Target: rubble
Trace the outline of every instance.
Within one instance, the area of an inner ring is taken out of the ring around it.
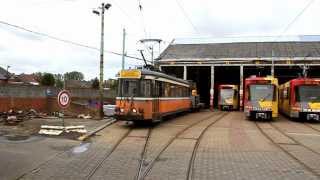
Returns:
[[[23,121],[25,121],[34,118],[43,118],[47,116],[47,114],[45,113],[38,113],[36,110],[32,109],[28,110],[30,111],[25,111],[21,110],[15,111],[12,109],[8,110],[10,111],[0,113],[0,122],[3,121],[8,125],[15,125]]]
[[[82,114],[80,114],[76,117],[84,119],[91,119],[92,117],[88,114],[89,115]]]

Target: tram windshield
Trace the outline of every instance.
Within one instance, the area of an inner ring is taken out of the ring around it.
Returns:
[[[310,85],[302,85],[304,86],[300,86],[296,87],[295,92],[296,90],[296,101],[299,102],[320,102],[320,86]]]
[[[151,81],[149,80],[125,79],[121,79],[119,85],[119,89],[118,96],[123,97],[150,97],[151,93]]]
[[[220,93],[221,102],[223,102],[229,99],[233,99],[235,92],[235,90],[233,89],[222,89],[221,88]]]
[[[275,99],[275,90],[274,85],[268,84],[256,84],[254,85],[250,85],[249,88],[249,100],[252,101],[270,101]]]

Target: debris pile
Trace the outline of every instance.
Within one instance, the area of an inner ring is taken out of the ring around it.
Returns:
[[[82,114],[80,114],[76,117],[84,119],[91,119],[92,117],[88,114],[89,115]]]
[[[42,118],[47,116],[47,114],[45,113],[38,113],[36,110],[32,109],[28,110],[30,111],[22,111],[24,110],[15,111],[11,109],[9,111],[0,113],[0,121],[4,121],[6,125],[15,125],[23,121],[28,120],[34,118]]]

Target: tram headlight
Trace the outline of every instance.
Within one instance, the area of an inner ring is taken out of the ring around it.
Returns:
[[[122,108],[120,108],[120,112],[122,112],[123,114],[124,110],[123,108]]]
[[[136,113],[138,111],[134,108],[133,107],[132,112]]]
[[[142,114],[143,112],[144,114],[144,109],[140,108],[139,107],[138,112]]]

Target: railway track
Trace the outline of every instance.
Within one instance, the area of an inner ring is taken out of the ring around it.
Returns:
[[[128,136],[133,129],[131,127],[116,143],[109,152],[105,155],[103,159],[100,159],[102,160],[98,162],[96,166],[92,169],[86,178],[87,179],[89,180],[94,174],[102,165],[110,156],[117,148],[126,137],[128,137]]]
[[[307,170],[313,174],[318,177],[320,177],[320,174],[312,168],[310,167],[304,162],[299,159],[291,153],[285,148],[282,145],[281,147],[281,143],[278,143],[262,129],[257,122],[256,120],[255,123],[255,124],[259,131],[268,139],[277,147],[280,149],[286,154],[293,159],[303,167]],[[292,145],[296,145],[301,146],[303,147],[313,152],[315,152],[314,151],[297,141],[293,138],[287,135],[287,134],[277,127],[272,123],[268,122],[269,125],[271,126],[280,133],[294,142],[295,144]]]
[[[304,125],[320,133],[320,129],[316,128],[309,124],[305,123],[303,123]]]
[[[151,134],[152,129],[151,127],[148,131],[146,138],[146,141],[143,148],[140,158],[140,160],[137,174],[135,178],[135,180],[139,180],[142,172],[144,163],[145,161],[145,157],[147,150],[147,149],[149,142]]]
[[[137,180],[145,179],[145,178],[151,170],[155,164],[156,162],[160,157],[168,148],[174,141],[174,140],[178,139],[181,134],[185,132],[189,129],[213,117],[214,116],[219,116],[203,130],[198,138],[195,146],[189,163],[188,172],[188,178],[191,174],[192,170],[194,161],[196,154],[196,152],[200,143],[202,137],[205,131],[211,126],[227,115],[229,113],[220,113],[218,114],[212,114],[186,127],[181,130],[166,143],[159,152],[156,156],[157,157],[153,158],[149,164],[145,169],[145,171],[141,172],[140,173],[140,176],[137,177]],[[139,171],[141,171],[140,167],[139,170]]]
[[[196,143],[193,150],[189,164],[188,170],[187,173],[187,180],[189,180],[193,179],[194,164],[196,156],[196,154],[198,150],[200,143],[206,131],[216,123],[220,120],[224,118],[228,113],[224,113],[224,114],[220,116],[207,126],[202,130],[200,134],[196,141]]]
[[[301,143],[289,135],[278,127],[276,126],[272,123],[269,124],[283,135],[293,141],[294,143],[303,147],[314,153],[319,155],[320,157],[320,152],[318,152],[307,146],[302,143]],[[282,116],[282,118],[280,115],[280,118],[285,119],[288,121],[289,121],[288,119]],[[310,127],[308,126],[304,123],[305,126]],[[316,131],[320,132],[319,130]],[[315,128],[314,130],[316,130]]]

